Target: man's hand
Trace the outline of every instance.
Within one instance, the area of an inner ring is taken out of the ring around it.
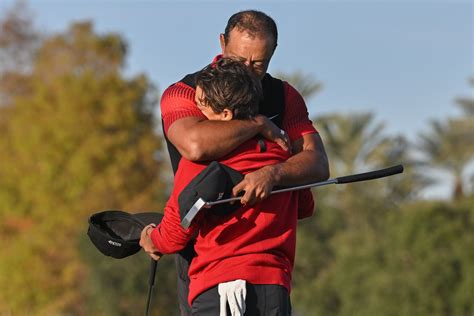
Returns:
[[[141,233],[140,244],[144,251],[149,254],[151,258],[157,261],[161,258],[162,254],[157,250],[152,241],[150,237],[150,235],[151,231],[157,226],[154,224],[149,224],[143,229]]]
[[[261,201],[269,196],[276,182],[274,168],[275,166],[269,165],[250,173],[246,174],[243,180],[234,187],[232,192],[233,196],[238,196],[240,192],[245,191],[245,193],[240,201],[242,205],[252,205],[256,203]]]
[[[238,196],[239,192],[246,191],[241,200],[242,205],[251,205],[261,201],[269,196],[274,186],[279,185],[289,186],[298,185],[327,180],[329,176],[329,170],[327,158],[321,138],[318,134],[307,134],[294,142],[292,150],[295,154],[289,158],[284,162],[272,165],[269,165],[245,175],[244,179],[233,188],[233,196]]]
[[[281,129],[267,117],[262,115],[258,115],[255,119],[261,123],[260,134],[265,138],[270,141],[277,143],[283,150],[287,151],[291,154],[292,149],[290,139],[288,135],[285,131]]]

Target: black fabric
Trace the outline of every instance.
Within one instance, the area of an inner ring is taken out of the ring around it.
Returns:
[[[194,241],[190,241],[187,245],[182,251],[175,255],[175,263],[177,271],[177,291],[179,307],[181,316],[187,316],[191,315],[191,307],[188,303],[188,299],[189,287],[190,280],[188,274],[189,266],[192,260],[196,254],[194,250]]]
[[[177,149],[169,140],[166,134],[167,133],[163,133],[164,137],[167,147],[172,167],[173,173],[176,174],[179,164],[180,161],[182,156],[181,155]],[[164,126],[163,119],[162,121],[162,126]]]
[[[264,95],[263,101],[259,105],[259,113],[266,116],[270,118],[273,117],[271,120],[280,128],[282,128],[285,105],[284,85],[282,81],[272,77],[268,72],[261,81]]]
[[[92,215],[89,219],[89,225],[87,234],[92,242],[100,252],[107,256],[119,259],[127,257],[136,253],[141,249],[139,243],[141,232],[145,226],[151,223],[157,224],[161,222],[163,215],[155,212],[147,212],[132,214],[118,210],[107,210]]]
[[[190,74],[187,75],[182,79],[179,81],[185,84],[194,89],[196,89],[196,80],[197,76],[200,71],[197,71],[197,72]]]
[[[192,180],[181,192],[178,197],[179,206],[181,219],[183,219],[194,204],[200,198],[207,202],[230,198],[232,194],[232,188],[237,184],[243,180],[244,176],[237,171],[227,166],[215,161],[213,161]],[[226,215],[234,211],[240,207],[240,203],[231,204],[228,203],[224,204],[219,204],[211,207],[212,213],[219,215]]]
[[[291,315],[291,302],[287,289],[279,285],[256,285],[246,282],[246,288],[247,292],[246,299],[246,311],[243,315],[250,316],[284,316]],[[212,316],[219,315],[220,311],[220,300],[217,285],[196,297],[192,305],[192,315],[207,316]],[[227,307],[227,315],[231,315],[228,304]]]

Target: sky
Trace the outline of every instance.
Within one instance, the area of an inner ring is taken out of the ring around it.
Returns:
[[[279,44],[269,68],[269,73],[301,71],[323,84],[323,89],[313,97],[306,100],[311,117],[337,112],[346,113],[369,111],[375,113],[375,121],[386,123],[386,133],[390,135],[400,134],[415,142],[420,133],[428,130],[429,120],[461,115],[454,103],[455,97],[474,96],[467,79],[474,76],[474,5],[472,1],[438,0],[320,1],[174,1],[91,0],[51,1],[30,0],[29,5],[34,13],[36,26],[46,32],[64,31],[74,21],[92,20],[98,33],[115,32],[121,34],[130,46],[125,72],[129,75],[145,73],[162,91],[172,83],[208,64],[220,50],[218,36],[224,29],[228,19],[235,12],[247,9],[261,10],[275,19],[279,29]],[[0,12],[15,1],[0,0]]]

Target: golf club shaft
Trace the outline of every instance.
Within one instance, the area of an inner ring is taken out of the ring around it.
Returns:
[[[356,182],[376,179],[389,176],[403,172],[403,165],[397,165],[391,167],[377,170],[369,172],[340,177],[319,182],[298,186],[285,188],[272,191],[269,193],[272,194],[281,193],[291,191],[304,189],[332,184],[340,184]],[[211,202],[206,202],[204,206],[211,206],[235,201],[239,201],[242,197],[235,197]]]
[[[152,258],[150,263],[149,280],[149,287],[147,301],[146,303],[145,316],[148,316],[149,314],[149,310],[151,302],[151,298],[155,281],[155,278],[157,266],[157,261],[153,259]]]

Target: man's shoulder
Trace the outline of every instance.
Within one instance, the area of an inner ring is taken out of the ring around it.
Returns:
[[[278,88],[284,87],[285,83],[286,83],[284,80],[277,78],[273,76],[270,73],[266,73],[262,80],[262,84],[264,89],[265,89],[265,86],[272,86],[273,88],[277,87]]]
[[[196,71],[196,72],[185,75],[178,83],[181,83],[190,87],[194,89],[196,88],[196,78],[197,74],[201,71]]]
[[[194,93],[195,91],[196,86],[195,81],[196,77],[200,70],[193,72],[185,75],[178,81],[168,86],[163,93],[163,96],[167,95],[170,96],[174,96],[178,95],[182,93],[187,93],[191,92]]]
[[[180,81],[177,82],[172,84],[164,90],[162,98],[163,97],[174,97],[185,96],[189,94],[190,93],[194,94],[196,90],[188,85],[187,85]]]

